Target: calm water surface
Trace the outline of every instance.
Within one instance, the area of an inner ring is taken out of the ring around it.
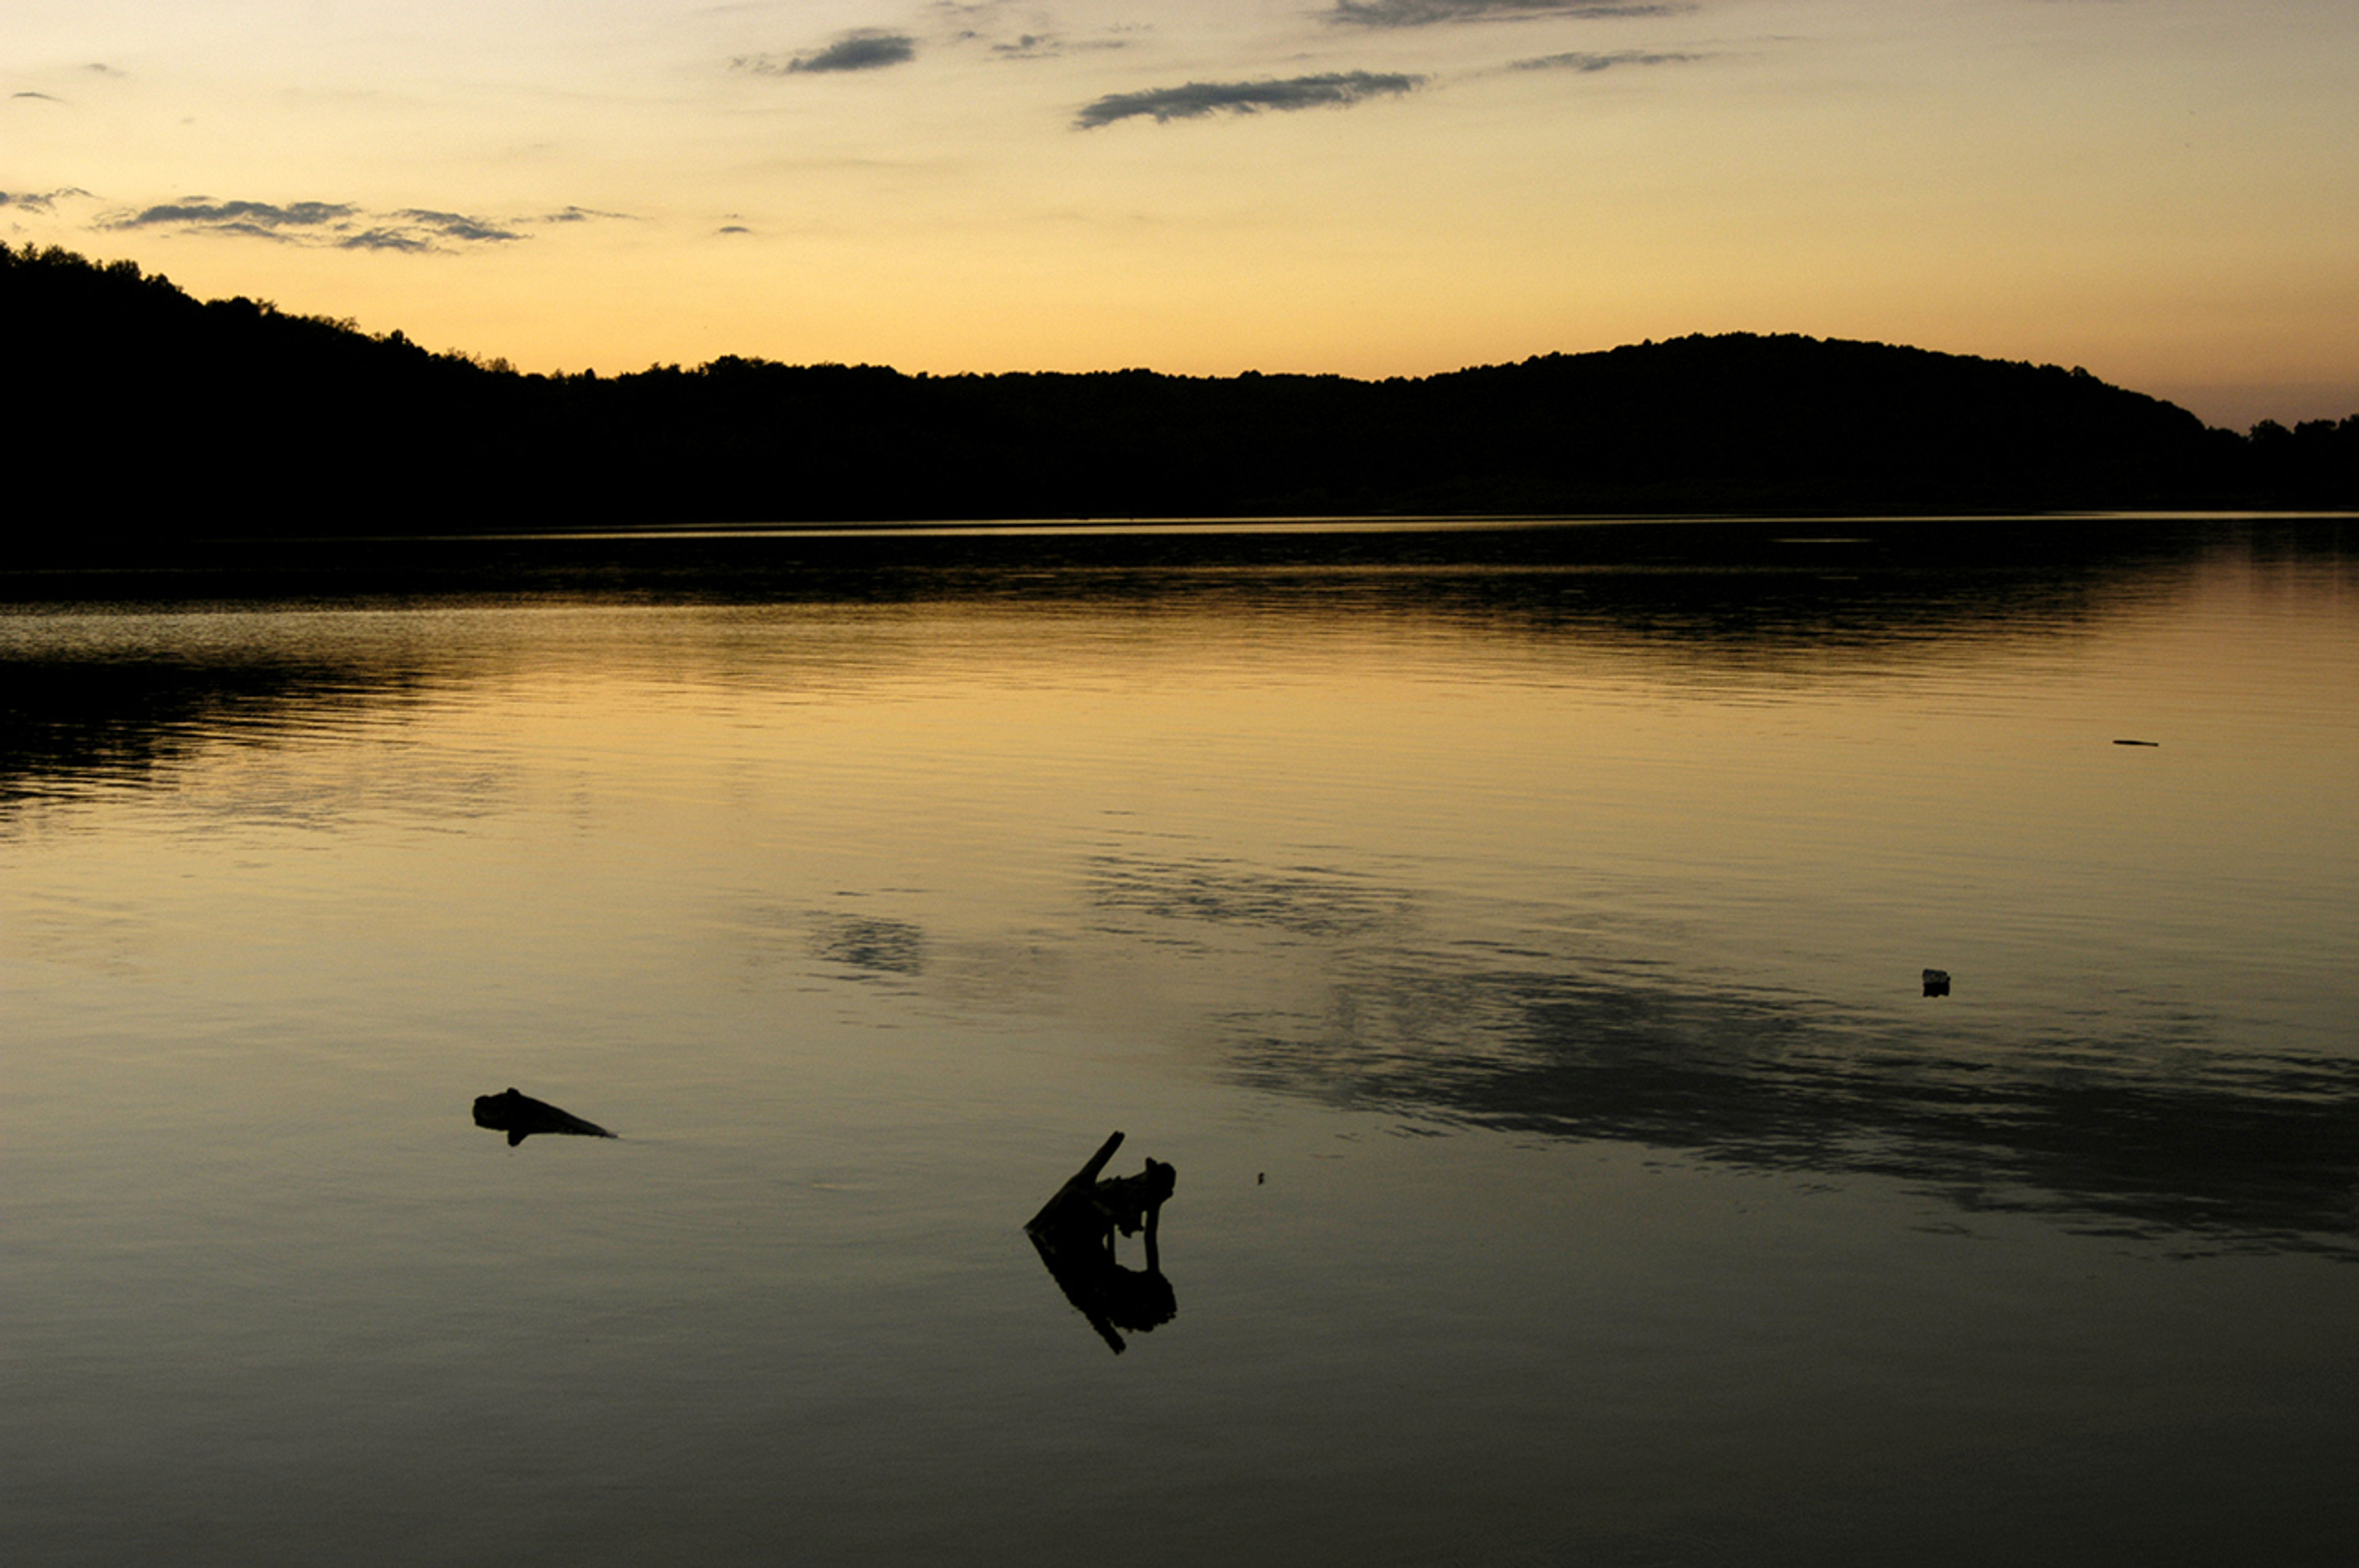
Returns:
[[[2359,1436],[2359,530],[2231,522],[2038,527],[1998,550],[1963,525],[1855,524],[1481,535],[906,541],[849,561],[790,539],[475,564],[387,592],[22,584],[0,621],[0,1559],[12,1563],[2329,1563],[2351,1560]],[[1017,1227],[1112,1130],[1179,1169],[1159,1255],[1178,1314],[1113,1354],[1045,1271]],[[623,1134],[505,1144],[468,1107],[513,1084]]]

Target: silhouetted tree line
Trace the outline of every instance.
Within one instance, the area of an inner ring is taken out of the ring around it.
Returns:
[[[1141,372],[931,376],[872,366],[791,365],[734,357],[617,376],[533,374],[245,298],[201,302],[134,264],[0,244],[0,324],[13,351],[16,546],[234,533],[444,532],[599,523],[1195,515],[2341,506],[2359,503],[2359,417],[2234,434],[2082,372],[1800,336],[1700,336],[1406,380],[1279,374],[1198,379]]]

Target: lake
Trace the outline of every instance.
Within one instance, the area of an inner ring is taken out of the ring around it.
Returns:
[[[665,535],[254,546],[219,564],[0,579],[1,1297],[6,1307],[0,1558],[16,1564],[513,1564],[2345,1563],[2359,1521],[2359,523],[2189,517],[1479,526],[1406,523]],[[1022,1224],[1116,1130],[1114,1173],[1175,1165],[1153,1273],[1135,1236],[1103,1276],[1054,1278]],[[512,1086],[621,1134],[506,1141],[470,1108]]]

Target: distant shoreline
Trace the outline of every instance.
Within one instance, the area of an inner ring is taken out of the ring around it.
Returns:
[[[2350,550],[2359,514],[2235,512],[1912,515],[1820,514],[1740,517],[1234,519],[647,527],[488,534],[281,536],[186,540],[134,553],[106,546],[0,562],[0,614],[47,612],[71,606],[484,602],[790,602],[973,596],[1052,600],[1119,579],[1140,597],[1208,591],[1220,582],[1394,582],[1393,592],[1519,577],[1572,582],[1636,575],[1695,575],[1803,585],[1815,594],[1840,596],[1860,582],[1913,594],[1946,591],[1945,584],[2097,572],[2175,558],[2193,562],[2229,541],[2268,556]]]
[[[1323,375],[1167,376],[1148,372],[931,376],[873,366],[792,365],[734,358],[612,377],[525,374],[244,298],[202,303],[133,265],[0,246],[0,330],[42,379],[11,430],[21,453],[0,559],[103,550],[153,557],[227,536],[490,536],[959,525],[1040,530],[1167,525],[1433,526],[1653,518],[1984,516],[2318,512],[2359,506],[2359,416],[2236,433],[2209,428],[2187,410],[2071,369],[1790,334],[1696,336],[1375,383]]]
[[[2279,510],[2229,507],[2225,509],[2084,509],[2031,512],[1818,512],[1788,513],[1535,514],[1359,514],[1292,516],[1072,518],[720,524],[698,523],[582,529],[557,527],[501,533],[378,535],[376,541],[413,540],[422,542],[698,538],[919,536],[1290,533],[1407,533],[1657,525],[1807,524],[1935,524],[2154,521],[2158,522],[2359,520],[2359,509]]]

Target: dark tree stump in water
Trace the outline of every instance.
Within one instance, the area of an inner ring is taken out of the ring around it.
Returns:
[[[1137,1175],[1100,1179],[1100,1174],[1124,1140],[1116,1130],[1076,1174],[1066,1182],[1024,1227],[1060,1289],[1117,1355],[1126,1347],[1118,1329],[1145,1332],[1176,1316],[1176,1293],[1160,1271],[1158,1236],[1160,1207],[1176,1187],[1176,1168],[1150,1158]],[[1124,1269],[1115,1260],[1114,1237],[1145,1232],[1146,1270]]]

